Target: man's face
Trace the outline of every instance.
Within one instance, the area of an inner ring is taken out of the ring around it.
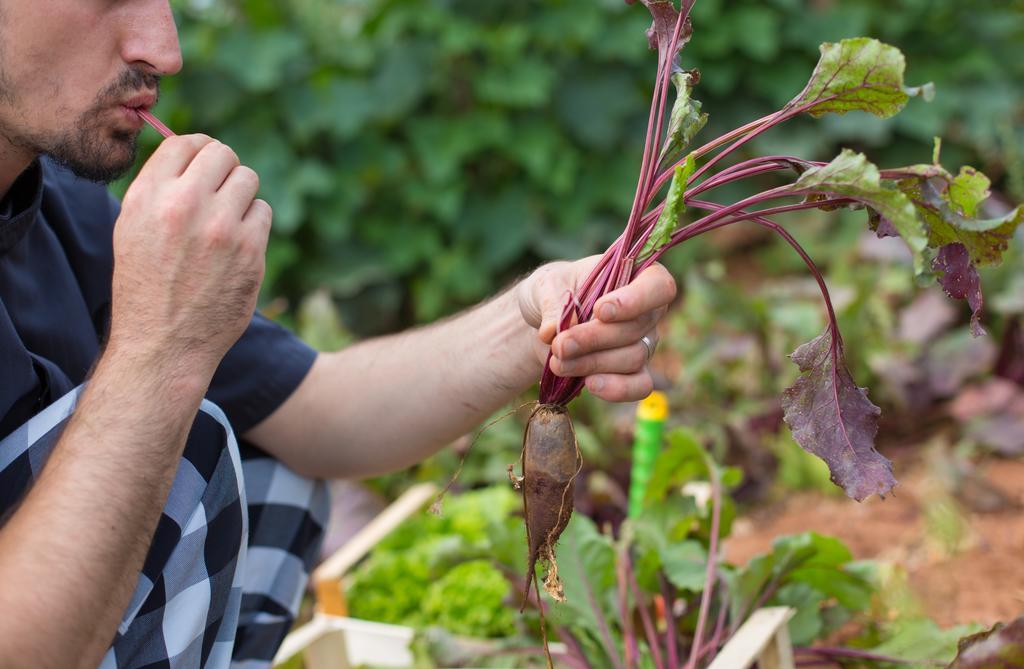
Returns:
[[[4,0],[0,5],[0,158],[48,154],[71,168],[78,176],[106,182],[124,173],[134,163],[136,139],[144,123],[134,109],[151,107],[156,101],[159,77],[176,73],[181,68],[181,54],[168,0]]]

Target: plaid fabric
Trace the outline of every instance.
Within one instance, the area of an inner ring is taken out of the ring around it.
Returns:
[[[156,668],[261,669],[268,666],[294,619],[326,525],[329,504],[326,485],[303,478],[256,449],[238,445],[227,418],[215,404],[204,402],[197,416],[133,596],[100,669]],[[82,387],[77,387],[0,442],[0,519],[10,513],[38,475],[74,409]]]

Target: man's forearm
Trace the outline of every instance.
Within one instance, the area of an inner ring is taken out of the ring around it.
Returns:
[[[406,333],[367,341],[336,353],[322,354],[305,380],[288,401],[303,409],[290,412],[297,420],[267,422],[246,435],[297,470],[312,476],[363,477],[396,470],[416,463],[474,427],[537,380],[543,368],[534,349],[537,333],[522,318],[512,289],[490,301],[446,321]]]
[[[145,359],[108,354],[101,360],[75,412],[35,485],[0,531],[0,612],[0,667],[31,665],[39,667],[96,667],[109,647],[132,593],[176,471],[187,435],[209,379],[188,377],[179,370],[170,370],[155,356]]]

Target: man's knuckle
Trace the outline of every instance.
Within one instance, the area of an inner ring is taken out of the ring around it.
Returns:
[[[594,337],[592,331],[592,323],[585,323],[571,328],[571,336],[566,338],[565,342],[563,342],[563,346],[567,345],[570,340],[575,343],[575,349],[576,355],[589,350],[593,347]]]
[[[236,152],[230,147],[225,144],[218,142],[216,146],[216,151],[227,161],[231,162],[237,166],[240,165],[240,160]]]
[[[649,373],[644,372],[634,380],[632,391],[633,389],[633,396],[637,399],[642,399],[648,396],[653,390],[653,380]]]
[[[261,199],[258,199],[253,201],[253,213],[257,221],[268,228],[272,225],[273,215],[273,210],[270,204]]]
[[[264,257],[266,246],[266,240],[260,235],[249,235],[240,242],[241,252],[247,257],[257,260]]]
[[[245,187],[254,191],[258,190],[260,185],[260,179],[258,174],[251,168],[241,164],[234,168],[234,173]]]
[[[191,148],[197,145],[197,140],[195,135],[176,135],[168,138],[163,141],[157,149],[164,153],[183,151]]]
[[[208,145],[214,142],[212,138],[204,134],[190,134],[169,137],[161,144],[161,148],[167,146],[168,152],[180,155],[196,155]]]
[[[677,292],[677,284],[674,278],[667,270],[663,270],[661,278],[661,287],[667,301],[671,301],[675,296]]]
[[[190,218],[192,210],[192,205],[189,199],[182,197],[178,197],[169,199],[162,204],[160,218],[165,223],[174,226],[178,226],[183,224]]]
[[[191,209],[202,197],[200,190],[199,184],[192,180],[181,180],[176,183],[171,196],[172,199]]]
[[[204,229],[203,234],[206,241],[210,246],[220,248],[228,246],[233,242],[234,232],[234,227],[229,221],[228,217],[224,215],[217,215],[210,219]]]

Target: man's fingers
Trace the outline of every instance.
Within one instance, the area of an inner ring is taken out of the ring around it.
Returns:
[[[558,376],[569,377],[584,377],[596,374],[631,374],[641,371],[648,361],[647,356],[647,347],[642,343],[638,341],[630,345],[587,355],[579,358],[565,359],[553,356],[550,364],[552,372]]]
[[[543,343],[548,344],[552,343],[559,331],[565,307],[568,305],[571,298],[570,294],[566,291],[561,302],[553,302],[547,305],[544,312],[541,325],[538,329],[539,336]],[[578,321],[577,317],[574,313],[566,329],[567,330],[577,325]]]
[[[595,305],[594,313],[596,318],[606,323],[627,321],[635,319],[648,312],[670,304],[676,294],[676,283],[669,271],[659,264],[654,264],[633,280],[630,284],[602,296]]]
[[[272,218],[273,214],[271,206],[265,201],[261,199],[254,199],[250,204],[242,219],[244,225],[260,224],[269,228],[272,222]]]
[[[147,176],[159,179],[167,179],[179,177],[183,174],[196,156],[204,147],[214,141],[211,137],[201,134],[191,134],[171,137],[163,141],[145,164],[140,172],[139,177]]]
[[[237,213],[240,217],[245,215],[249,210],[259,189],[260,181],[256,172],[247,166],[239,165],[232,170],[218,191],[218,196],[226,199],[232,211]]]
[[[586,386],[590,393],[606,401],[617,402],[639,401],[650,394],[654,386],[652,378],[646,367],[639,372],[627,375],[607,374],[600,374],[586,377]]]
[[[240,165],[239,157],[231,148],[217,141],[213,141],[203,147],[194,158],[183,174],[182,179],[192,182],[200,192],[213,193],[220,189],[234,169]]]
[[[559,334],[551,344],[554,355],[565,360],[576,358],[604,350],[619,348],[639,342],[640,337],[652,330],[668,308],[663,306],[644,313],[637,318],[624,322],[614,322],[610,323],[597,320],[592,320],[574,327]]]

